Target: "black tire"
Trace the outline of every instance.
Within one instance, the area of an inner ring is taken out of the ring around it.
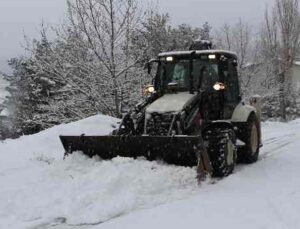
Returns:
[[[235,133],[232,129],[224,128],[215,128],[206,132],[204,137],[205,141],[208,141],[208,147],[207,147],[211,162],[213,169],[213,177],[223,177],[227,176],[232,173],[235,167],[237,157],[236,138]]]
[[[241,129],[240,134],[240,138],[245,144],[245,146],[242,146],[238,151],[238,160],[239,162],[248,164],[256,162],[258,160],[259,152],[260,137],[259,126],[259,122],[255,114],[251,114],[249,117],[247,122],[245,126]]]

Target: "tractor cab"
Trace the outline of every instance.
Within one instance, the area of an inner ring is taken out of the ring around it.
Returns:
[[[159,54],[157,61],[157,72],[154,81],[154,91],[155,91],[162,95],[184,92],[195,95],[201,93],[202,95],[208,97],[201,101],[206,101],[207,106],[211,111],[211,119],[229,119],[233,113],[234,109],[241,100],[237,70],[237,55],[231,52],[220,50],[188,50],[190,51],[167,52]]]

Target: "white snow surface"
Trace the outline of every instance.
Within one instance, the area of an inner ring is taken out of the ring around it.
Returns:
[[[233,174],[221,180],[208,180],[199,186],[197,185],[195,168],[178,167],[157,162],[150,162],[142,159],[116,158],[110,161],[104,161],[99,158],[89,158],[78,152],[63,160],[63,149],[57,135],[64,134],[80,134],[101,135],[106,134],[112,130],[118,120],[105,116],[98,115],[81,121],[65,125],[61,125],[31,136],[24,136],[19,139],[3,141],[0,145],[0,228],[20,229],[24,228],[39,229],[55,228],[62,229],[76,228],[109,229],[122,228],[127,229],[179,228],[229,228],[234,229],[239,228],[293,229],[300,228],[300,157],[299,153],[300,145],[300,120],[287,123],[268,122],[263,124],[264,144],[259,161],[251,165],[239,165]]]
[[[180,92],[176,94],[166,94],[160,98],[158,99],[148,106],[146,111],[147,113],[151,113],[155,112],[160,113],[177,112],[182,110],[182,108],[196,95],[191,94],[188,92]]]

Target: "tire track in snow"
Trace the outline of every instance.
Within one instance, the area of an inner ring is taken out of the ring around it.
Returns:
[[[48,229],[52,228],[67,229],[77,228],[82,229],[87,229],[101,224],[105,222],[106,221],[101,221],[94,223],[90,223],[72,224],[68,224],[67,222],[67,218],[63,217],[58,217],[58,218],[40,223],[39,224],[29,228],[30,229]]]
[[[281,149],[295,142],[300,139],[300,134],[298,133],[294,133],[290,134],[286,134],[278,137],[274,137],[267,139],[264,141],[263,142],[264,146],[262,147],[259,159],[260,161],[272,156],[278,154]]]

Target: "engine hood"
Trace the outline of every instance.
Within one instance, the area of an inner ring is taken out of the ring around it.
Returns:
[[[150,114],[153,113],[175,113],[181,111],[185,106],[191,102],[196,95],[192,94],[188,92],[179,92],[181,93],[171,94],[166,94],[155,101],[147,107],[146,112],[146,113]]]

